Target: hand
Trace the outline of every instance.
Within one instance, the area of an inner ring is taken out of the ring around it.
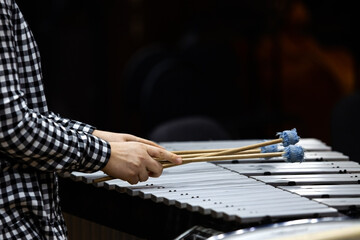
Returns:
[[[106,141],[111,142],[128,142],[130,141],[135,142],[139,142],[150,145],[158,147],[163,148],[163,147],[151,141],[129,134],[118,133],[103,131],[99,130],[95,130],[92,134]]]
[[[177,164],[181,164],[181,158],[178,156],[162,148],[139,142],[108,142],[111,146],[111,155],[107,165],[103,169],[104,172],[113,177],[127,181],[131,184],[135,184],[139,182],[145,181],[150,177],[159,177],[161,174],[163,169],[161,164],[152,158],[160,158]]]

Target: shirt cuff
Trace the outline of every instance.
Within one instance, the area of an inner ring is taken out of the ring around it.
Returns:
[[[85,140],[86,143],[87,141],[85,155],[81,160],[80,162],[78,171],[87,172],[94,172],[100,170],[105,167],[109,160],[111,153],[111,149],[110,144],[106,141],[90,134],[84,134],[83,136],[88,139]]]

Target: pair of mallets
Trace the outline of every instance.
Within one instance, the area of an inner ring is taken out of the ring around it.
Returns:
[[[234,148],[222,149],[198,150],[176,151],[172,151],[183,158],[182,164],[194,162],[210,161],[231,160],[239,159],[258,158],[266,158],[279,157],[283,156],[287,162],[302,162],[304,158],[304,151],[302,147],[294,145],[301,139],[297,134],[296,128],[291,130],[286,130],[276,134],[280,137],[278,139],[266,141],[246,146]],[[164,168],[173,166],[177,165],[164,161],[160,160]],[[281,142],[284,147],[283,151],[279,151],[279,146],[278,146]]]
[[[302,162],[304,158],[304,151],[302,147],[294,145],[300,140],[300,138],[297,133],[296,129],[282,131],[276,134],[279,138],[241,147],[224,149],[197,150],[175,151],[172,152],[182,157],[182,164],[196,162],[230,160],[257,158],[261,158],[284,157],[287,162]],[[177,165],[165,160],[159,159],[155,159],[160,162],[164,168],[172,167]],[[110,177],[104,177],[93,181],[97,182],[110,180],[114,178]],[[279,151],[278,144],[282,144],[284,147],[283,151]]]

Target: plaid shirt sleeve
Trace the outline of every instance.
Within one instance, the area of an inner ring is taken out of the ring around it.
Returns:
[[[47,116],[48,118],[53,120],[54,121],[59,123],[63,126],[69,129],[72,129],[84,132],[89,133],[91,134],[96,128],[88,124],[71,119],[64,118],[59,115],[52,112],[49,112]]]
[[[93,127],[76,121],[65,119],[47,111],[46,103],[41,81],[40,58],[35,41],[26,25],[18,22],[14,23],[14,19],[24,21],[22,17],[13,17],[20,12],[15,12],[13,0],[1,0],[0,17],[0,132],[0,152],[6,155],[15,161],[20,162],[43,171],[69,171],[74,170],[87,172],[96,171],[104,167],[110,156],[110,144],[92,135]]]

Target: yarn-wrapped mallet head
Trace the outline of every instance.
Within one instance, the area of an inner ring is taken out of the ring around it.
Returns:
[[[294,145],[299,142],[300,138],[297,133],[296,129],[295,128],[291,130],[286,130],[282,132],[279,132],[275,135],[282,139],[282,143],[284,147],[286,147],[290,145]]]
[[[294,145],[290,145],[286,147],[282,148],[281,146],[280,148],[278,144],[272,144],[274,145],[270,145],[262,147],[261,148],[261,153],[281,153],[282,155],[286,160],[286,162],[302,162],[304,159],[304,149],[300,146]],[[273,157],[274,156],[270,156],[269,158]]]
[[[289,146],[290,145],[294,145],[299,142],[300,138],[297,133],[297,131],[295,128],[291,130],[286,130],[282,132],[279,132],[275,135],[280,137],[276,141],[283,145],[285,147]],[[277,144],[273,144],[269,145],[263,146],[261,148],[261,153],[268,153],[281,151],[279,149],[279,145]],[[267,142],[265,141],[264,141],[265,143]]]
[[[275,146],[274,146],[267,148],[262,148],[268,146],[276,144],[281,144],[285,147],[287,146],[296,144],[300,139],[295,128],[291,130],[286,130],[282,132],[278,132],[277,134],[279,138],[249,145],[235,148],[228,149],[221,151],[203,154],[202,156],[204,157],[217,156],[236,153],[257,148],[259,148],[266,153],[277,151]]]
[[[292,145],[288,145],[290,146],[285,147],[283,152],[284,152],[283,156],[286,160],[288,162],[303,162],[304,158],[304,149],[300,146]]]
[[[279,150],[278,144],[274,144],[270,145],[264,146],[259,149],[261,149],[261,153],[265,153],[278,152]]]

